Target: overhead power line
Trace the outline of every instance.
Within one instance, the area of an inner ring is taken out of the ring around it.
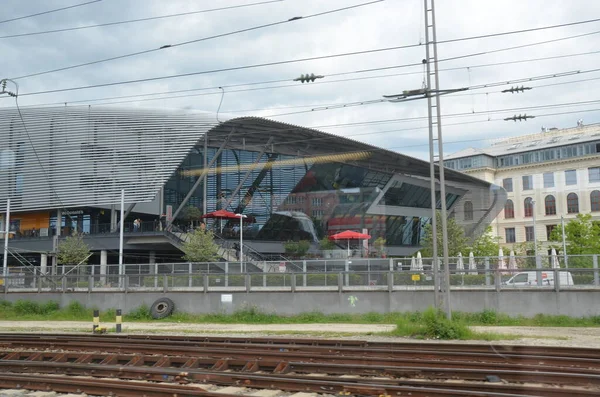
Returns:
[[[385,0],[373,0],[368,2],[317,13],[312,14],[305,16],[300,16],[281,21],[256,26],[201,38],[173,44],[166,44],[160,47],[117,56],[84,63],[38,72],[16,77],[13,77],[14,80],[43,75],[92,65],[136,56],[155,52],[170,48],[173,48],[200,42],[261,29],[294,22],[300,20],[308,19],[357,8],[382,2]]]
[[[48,90],[22,94],[21,96],[37,95],[97,88],[146,82],[186,77],[207,74],[249,69],[271,66],[326,59],[375,53],[415,47],[420,45],[405,45],[399,46],[382,48],[311,57],[246,65],[179,74],[146,78],[105,83],[83,86],[67,88]],[[498,52],[546,44],[557,41],[565,40],[600,33],[600,31],[597,31],[580,35],[569,36],[557,39],[504,48],[482,52],[467,54],[450,58],[442,59],[438,62],[443,62]],[[421,66],[422,62],[413,63],[395,66],[397,68],[415,66]],[[319,84],[319,81],[311,84],[312,85]],[[465,69],[463,67],[457,69]]]
[[[190,97],[221,94],[221,91],[199,94],[179,95],[154,98],[139,99],[140,97],[203,91],[216,90],[220,87],[227,89],[239,87],[288,82],[292,79],[279,79],[273,80],[206,87],[178,90],[152,92],[150,93],[127,95],[67,101],[53,102],[37,104],[27,106],[42,106],[85,103],[120,99],[139,98],[137,99],[113,102],[99,103],[94,105],[103,105],[118,104]],[[600,53],[600,51],[593,51],[589,52],[577,53],[545,57],[475,65],[464,67],[441,68],[439,71],[450,71],[479,68],[548,60],[588,55],[592,55]],[[350,78],[334,80],[329,80],[311,83],[311,85],[326,84],[401,76],[408,75],[420,75],[423,71],[417,71],[413,72],[407,72],[370,76],[358,78]],[[385,70],[403,68],[404,64],[377,68],[365,69],[328,74],[326,77],[349,75],[358,74],[380,70]],[[300,87],[295,83],[282,85],[271,86],[249,89],[241,89],[228,91],[229,93],[276,89],[292,87]],[[271,110],[276,108],[263,108],[265,109],[243,110],[233,110],[223,111],[226,113],[248,111]],[[305,107],[328,106],[326,103],[322,105],[316,105],[294,106],[297,107]],[[459,94],[453,94],[453,96],[462,96]],[[462,95],[474,95],[472,93]],[[21,94],[22,97],[28,94]],[[543,85],[535,87],[545,87]],[[483,95],[483,93],[475,95]]]
[[[0,24],[5,23],[11,22],[24,19],[38,16],[48,14],[65,10],[83,6],[102,1],[103,0],[92,0],[94,1],[90,1],[83,3],[77,4],[70,6],[55,9],[37,13],[19,17],[17,17],[5,20],[0,21]]]
[[[102,27],[119,25],[155,20],[178,17],[203,13],[206,13],[225,10],[261,5],[284,1],[286,0],[270,0],[261,2],[238,5],[201,10],[151,17],[128,20],[97,24],[73,27],[51,30],[15,34],[0,36],[0,39],[12,38],[30,36],[46,34],[63,32]]]

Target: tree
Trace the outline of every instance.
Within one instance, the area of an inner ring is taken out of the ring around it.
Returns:
[[[458,224],[454,218],[449,218],[447,221],[447,226],[448,244],[449,256],[453,257],[457,256],[459,252],[466,252],[468,239],[465,236],[463,227]],[[433,254],[433,244],[431,224],[427,224],[424,229],[424,234],[421,241],[423,247],[422,252],[424,257],[431,257]],[[443,250],[442,225],[440,212],[436,212],[437,228],[437,240],[438,256],[442,256]]]
[[[475,257],[497,256],[500,248],[499,243],[499,237],[493,237],[493,230],[491,226],[488,226],[483,234],[478,237],[473,241],[473,245],[469,248],[473,253]]]
[[[73,234],[62,241],[58,244],[56,256],[57,258],[57,263],[63,265],[69,265],[74,266],[80,264],[87,264],[88,257],[90,256],[90,248],[83,240],[82,235],[75,232]]]
[[[194,206],[187,206],[182,210],[181,219],[182,220],[187,223],[190,223],[193,228],[193,226],[194,222],[200,220],[202,216],[202,213],[199,208],[198,208]]]
[[[219,247],[214,242],[213,233],[208,230],[197,229],[192,233],[187,234],[188,238],[183,244],[182,249],[184,253],[183,259],[192,262],[208,262],[216,260],[219,258],[218,251]]]
[[[286,255],[298,257],[302,257],[306,255],[310,248],[310,242],[306,240],[301,240],[297,242],[295,241],[288,241],[284,243],[284,247]]]
[[[327,237],[323,237],[319,242],[319,246],[321,250],[332,250],[336,248],[336,244],[326,236]]]
[[[382,237],[378,237],[373,243],[373,246],[380,256],[383,257],[385,254],[386,243],[386,239]]]
[[[591,214],[578,214],[576,218],[565,224],[565,238],[567,247],[567,254],[571,255],[600,254],[600,225],[597,221],[593,221]],[[550,236],[550,241],[557,242],[556,246],[562,250],[562,227],[559,226],[554,228]]]

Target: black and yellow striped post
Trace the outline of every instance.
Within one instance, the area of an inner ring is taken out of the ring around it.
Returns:
[[[122,311],[121,309],[117,309],[116,312],[116,333],[121,333],[122,329]]]
[[[96,333],[98,328],[99,328],[99,320],[100,322],[99,315],[99,310],[94,310],[93,313],[93,333]]]

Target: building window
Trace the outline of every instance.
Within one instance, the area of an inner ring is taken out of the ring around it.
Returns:
[[[590,195],[591,207],[591,211],[600,211],[600,191],[596,190],[593,190]]]
[[[568,185],[576,185],[577,183],[577,177],[576,170],[569,170],[565,171],[565,184]]]
[[[552,172],[548,172],[550,173],[545,173],[543,174],[543,178],[544,188],[550,188],[554,187],[554,173]]]
[[[513,192],[513,183],[512,178],[504,178],[503,181],[503,187],[506,191],[507,192]]]
[[[532,175],[522,176],[523,190],[532,190],[533,188],[533,177],[531,176]]]
[[[527,217],[532,217],[533,215],[533,201],[531,197],[529,197],[524,200],[524,216]]]
[[[323,199],[321,198],[312,198],[312,206],[321,206],[323,202]]]
[[[548,215],[556,215],[556,201],[554,196],[552,195],[547,195],[545,199],[545,214]]]
[[[298,203],[300,204],[304,204],[305,197],[303,196],[299,196],[298,199]]]
[[[506,243],[515,243],[516,241],[516,239],[515,228],[506,228],[505,231],[505,237]]]
[[[567,212],[570,213],[579,213],[579,205],[578,198],[577,194],[573,193],[569,193],[567,197]]]
[[[473,205],[471,201],[466,201],[464,204],[464,220],[467,221],[473,220]]]
[[[312,216],[315,218],[322,218],[324,215],[324,211],[322,210],[313,210],[312,212]]]
[[[556,226],[557,225],[546,225],[546,228],[547,240],[550,241],[550,237],[552,233]]]
[[[592,182],[600,182],[600,167],[594,167],[592,168],[588,168],[589,180],[590,184]]]
[[[514,205],[513,201],[509,199],[509,200],[506,201],[504,209],[504,213],[505,219],[513,219],[514,217]]]
[[[286,201],[287,201],[288,204],[296,204],[297,198],[296,200],[296,196],[289,196]]]
[[[530,241],[534,241],[534,230],[533,226],[526,226],[525,229],[525,240],[529,242]]]

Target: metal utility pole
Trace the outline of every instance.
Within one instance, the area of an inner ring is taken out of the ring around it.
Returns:
[[[448,248],[447,221],[447,207],[445,189],[445,180],[442,133],[440,98],[438,61],[435,15],[435,0],[424,0],[426,51],[427,89],[429,124],[429,129],[431,170],[435,171],[435,144],[437,140],[438,154],[441,213],[441,218],[443,249],[444,277],[444,287],[445,293],[444,306],[447,318],[451,319],[449,255]],[[435,188],[432,188],[432,211],[433,215],[432,224],[433,230],[435,230],[434,224],[436,208]],[[435,176],[432,172],[431,178],[433,187],[435,187]],[[434,108],[436,113],[436,121],[433,120],[433,114]],[[434,250],[434,261],[438,260]],[[434,238],[434,246],[438,243]],[[433,73],[430,69],[433,63]],[[436,130],[433,129],[435,124]]]
[[[438,55],[437,53],[434,4],[434,0],[424,0],[425,22],[426,30],[425,34],[426,40],[426,58],[422,60],[426,68],[426,79],[423,83],[425,87],[420,89],[405,90],[400,94],[382,96],[388,101],[394,103],[426,98],[428,103],[430,166],[432,221],[431,219],[433,246],[434,291],[435,307],[440,307],[440,282],[438,277],[439,269],[437,238],[437,203],[435,165],[437,156],[438,162],[440,192],[442,237],[443,243],[443,260],[445,265],[444,280],[444,290],[446,294],[444,304],[447,317],[451,318],[449,261],[447,227],[447,206],[445,190],[445,180],[441,118],[440,97],[442,95],[468,90],[468,87],[440,90],[439,85]],[[435,147],[437,141],[438,155],[435,154]]]
[[[6,277],[8,273],[7,262],[8,264],[8,247],[10,227],[10,199],[7,199],[6,209],[5,224],[4,246],[3,267],[3,274],[2,272],[3,277]],[[4,285],[7,285],[6,280],[4,280]]]
[[[124,227],[124,213],[125,195],[125,191],[123,188],[121,191],[121,197],[120,220],[120,224],[119,247],[119,280],[123,279],[120,277],[124,275],[123,254]]]
[[[426,47],[426,57],[425,61],[427,70],[426,77],[426,92],[428,107],[429,144],[430,164],[430,176],[431,206],[432,212],[431,219],[432,241],[432,255],[434,278],[434,294],[435,308],[439,307],[440,301],[439,292],[440,288],[439,277],[439,272],[437,236],[437,211],[435,165],[434,131],[433,128],[433,107],[431,93],[431,66],[428,60],[430,59],[429,32],[428,23],[427,0],[425,0],[425,22],[426,30],[425,35],[427,44]]]
[[[566,247],[566,240],[565,227],[564,218],[561,214],[562,239],[563,249],[563,254],[565,266],[568,270],[568,259]]]

